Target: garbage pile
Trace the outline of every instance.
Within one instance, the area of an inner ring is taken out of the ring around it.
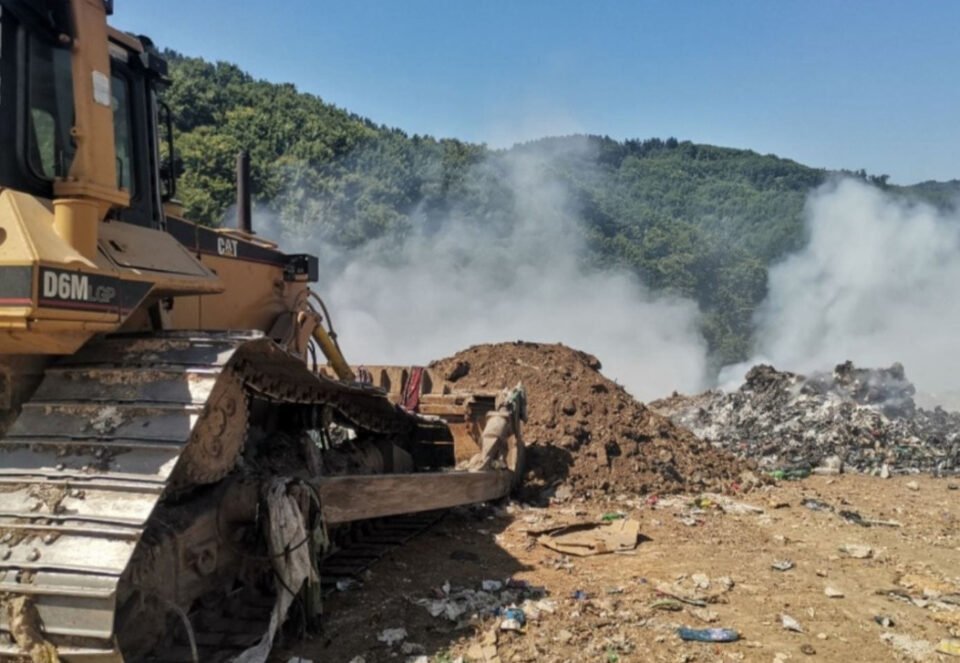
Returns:
[[[430,367],[463,389],[491,389],[523,382],[528,394],[528,420],[522,431],[527,448],[525,490],[528,500],[549,492],[562,499],[596,494],[699,492],[727,490],[733,481],[738,481],[746,466],[730,455],[701,440],[635,400],[621,386],[601,375],[598,358],[559,344],[517,342],[475,346],[446,359],[434,362]]]
[[[445,619],[458,624],[465,624],[482,617],[502,616],[501,630],[520,630],[528,616],[537,620],[542,612],[552,613],[556,611],[556,602],[546,597],[546,590],[542,587],[534,587],[523,581],[509,578],[505,580],[483,580],[479,588],[462,587],[454,588],[447,581],[442,587],[435,589],[430,597],[414,599],[413,603],[426,609],[432,617]]]
[[[760,469],[803,473],[808,471],[831,472],[846,470],[882,474],[918,471],[948,474],[960,470],[960,413],[918,408],[913,399],[915,390],[899,363],[884,369],[861,369],[848,362],[838,365],[833,372],[806,376],[778,370],[768,365],[758,365],[750,370],[743,385],[736,392],[713,391],[694,396],[676,395],[650,404],[652,408],[703,438],[740,456],[756,460]]]

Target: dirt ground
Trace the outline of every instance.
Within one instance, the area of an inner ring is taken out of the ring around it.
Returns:
[[[335,594],[326,604],[326,625],[323,634],[276,651],[274,660],[285,661],[294,655],[325,662],[427,661],[448,663],[463,655],[467,661],[670,661],[782,661],[812,659],[828,661],[957,660],[931,650],[960,627],[960,558],[960,481],[922,477],[881,478],[843,475],[763,486],[746,495],[716,499],[722,506],[690,507],[695,496],[569,502],[536,509],[514,504],[452,511],[443,521],[374,566],[362,588]],[[479,589],[483,580],[510,578],[544,588],[547,601],[540,600],[522,632],[500,632],[501,617],[489,615],[455,622],[431,614],[415,600],[443,596],[443,584]],[[565,558],[535,542],[526,532],[558,522],[597,519],[616,510],[640,521],[641,541],[634,553]],[[682,642],[676,631],[680,626],[736,628],[742,639],[727,644]],[[651,605],[664,598],[657,588],[687,598],[700,596],[707,606],[675,605],[680,611],[659,610]],[[902,525],[862,527],[837,515],[840,510],[857,511],[863,518],[896,522]],[[407,638],[389,646],[376,638],[386,629],[403,627]],[[869,558],[854,558],[840,549],[848,543],[871,548]],[[812,510],[800,502],[810,497],[833,506],[835,510]],[[785,630],[781,615],[795,619],[803,633]],[[793,562],[793,568],[782,572],[771,567],[777,561]],[[839,599],[826,596],[827,587],[843,595]],[[488,659],[478,656],[484,643]]]

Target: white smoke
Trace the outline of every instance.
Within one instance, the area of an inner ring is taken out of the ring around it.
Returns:
[[[518,340],[562,343],[592,353],[602,361],[604,373],[620,382],[640,399],[656,398],[674,390],[693,392],[703,388],[707,361],[707,347],[698,329],[699,312],[694,302],[652,294],[633,274],[617,269],[594,270],[584,266],[585,243],[563,186],[549,174],[549,159],[527,152],[497,157],[507,159],[508,185],[519,214],[515,226],[454,216],[432,231],[419,224],[401,241],[394,239],[373,242],[345,256],[330,247],[286,239],[282,246],[289,251],[311,250],[321,257],[321,282],[315,286],[328,303],[346,358],[354,363],[420,365],[476,344]]]
[[[805,248],[770,269],[768,296],[757,315],[756,348],[758,356],[746,364],[728,369],[723,377],[730,378],[743,372],[744,366],[762,362],[772,363],[775,367],[805,373],[828,369],[848,359],[864,367],[888,366],[897,360],[905,366],[908,376],[920,389],[942,397],[960,386],[960,353],[956,350],[960,331],[960,218],[924,204],[910,203],[858,181],[847,179],[828,182],[808,197],[806,219],[809,241]]]

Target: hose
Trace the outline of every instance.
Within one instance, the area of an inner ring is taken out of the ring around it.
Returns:
[[[338,351],[342,354],[342,351],[337,340],[337,335],[334,329],[332,319],[322,298],[316,293],[311,290],[308,290],[308,296],[315,300],[322,312],[322,317],[326,324],[328,334],[331,338]]]

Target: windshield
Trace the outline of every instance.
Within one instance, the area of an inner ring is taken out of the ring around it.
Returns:
[[[28,39],[27,72],[28,102],[27,160],[34,174],[46,179],[67,176],[75,153],[75,147],[71,132],[73,121],[73,96],[70,51],[64,48],[56,48],[32,34]]]

